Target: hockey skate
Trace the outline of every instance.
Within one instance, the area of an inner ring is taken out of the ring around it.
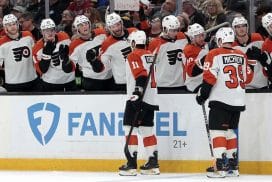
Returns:
[[[233,153],[233,158],[229,158],[228,161],[228,165],[226,175],[228,177],[237,177],[239,176],[239,172],[238,161],[237,153]]]
[[[158,175],[160,174],[158,160],[158,153],[156,150],[154,153],[154,156],[149,157],[149,159],[147,163],[146,163],[142,166],[140,166],[141,174],[144,175]]]
[[[133,155],[133,157],[129,157],[128,160],[126,164],[121,166],[120,168],[119,166],[119,175],[122,176],[136,176],[137,174],[137,152],[134,152]]]
[[[207,168],[206,173],[207,171],[207,177],[212,178],[224,178],[226,175],[226,155],[224,154],[223,153],[222,158],[218,158],[217,157],[215,166]]]

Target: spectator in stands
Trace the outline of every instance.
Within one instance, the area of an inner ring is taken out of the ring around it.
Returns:
[[[205,3],[204,8],[206,12],[205,15],[205,23],[206,21],[205,28],[206,30],[221,23],[226,22],[226,17],[225,12],[223,8],[222,4],[220,0],[207,0]],[[211,32],[207,35],[207,39],[208,41],[211,36],[215,35],[216,31],[216,30]]]
[[[33,55],[34,61],[37,71],[40,75],[41,79],[41,91],[72,91],[77,89],[75,82],[75,73],[74,75],[75,68],[75,64],[69,60],[69,48],[70,40],[68,35],[64,32],[56,32],[56,25],[52,19],[49,18],[42,20],[40,27],[42,32],[43,38],[38,41],[33,48]]]
[[[90,7],[91,7],[90,1],[88,0],[73,0],[70,4],[67,9],[72,11],[75,15],[75,16],[78,15],[82,15],[84,13],[84,9],[86,9]]]
[[[4,36],[5,34],[5,30],[4,32],[2,21],[2,17],[0,15],[0,38]]]
[[[41,38],[42,38],[42,36],[40,30],[34,25],[33,18],[32,14],[28,12],[27,12],[25,13],[24,13],[20,16],[19,21],[20,24],[23,31],[30,31],[32,34],[36,42],[37,41]]]
[[[204,14],[199,11],[198,12],[198,8],[197,5],[196,0],[182,0],[182,8],[183,12],[187,13],[189,15],[190,21],[190,25],[196,23],[197,23],[204,27],[206,23],[205,22],[205,18]]]
[[[0,0],[0,17],[4,17],[2,16],[6,15],[10,13],[12,9],[12,5],[10,4],[9,0]]]
[[[11,13],[15,15],[18,19],[22,16],[22,14],[26,12],[26,8],[22,6],[21,6],[17,5],[19,6],[14,6],[11,11]]]
[[[161,15],[163,17],[169,15],[174,15],[176,11],[176,0],[164,0],[166,1],[162,4],[161,9],[160,11],[155,13],[155,15]]]
[[[89,18],[90,22],[91,22],[92,28],[102,28],[104,27],[104,23],[103,23],[102,19],[98,10],[92,7],[88,7],[90,8],[86,8],[84,11],[84,15]]]
[[[67,8],[67,0],[49,0],[49,8],[50,10],[49,15],[52,20],[58,25],[61,21],[62,16],[61,15],[63,11]],[[40,7],[35,17],[34,16],[35,23],[36,23],[40,24],[41,20],[45,18],[45,7],[44,2]]]
[[[60,23],[57,27],[57,31],[63,31],[65,32],[70,36],[68,37],[72,37],[74,33],[73,29],[73,25],[72,25],[74,20],[74,16],[75,17],[72,11],[70,10],[64,10],[62,14],[62,18]]]
[[[187,32],[188,27],[190,23],[190,21],[189,17],[187,13],[183,12],[184,13],[179,14],[177,17],[180,23],[180,31],[185,32]]]

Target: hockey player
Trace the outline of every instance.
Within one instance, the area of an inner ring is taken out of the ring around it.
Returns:
[[[80,67],[83,75],[82,82],[82,88],[85,90],[110,90],[114,82],[112,77],[112,73],[109,69],[105,69],[101,72],[98,73],[94,72],[91,64],[96,64],[95,60],[99,54],[99,50],[103,41],[106,39],[106,34],[101,34],[97,36],[93,35],[91,29],[91,23],[87,17],[83,15],[78,15],[75,19],[73,24],[77,31],[79,37],[73,40],[70,45],[70,58],[73,62],[78,64]]]
[[[184,66],[182,62],[183,54],[183,50],[185,46],[188,42],[183,32],[179,32],[180,24],[178,18],[172,15],[170,15],[163,18],[162,23],[162,28],[163,30],[161,36],[154,39],[150,42],[148,49],[152,52],[158,52],[156,68],[156,78],[159,90],[168,89],[180,89],[185,90],[184,79],[185,75]]]
[[[263,67],[261,63],[263,61],[261,57],[261,49],[264,41],[259,33],[248,33],[248,21],[243,17],[235,17],[232,23],[232,27],[235,33],[235,40],[233,44],[233,47],[240,50],[248,56],[248,59],[251,59],[255,61],[255,62],[251,64],[251,68],[254,69],[254,76],[252,81],[247,85],[246,84],[246,89],[250,89],[267,88],[268,84],[268,80],[263,70]]]
[[[226,173],[232,176],[239,176],[237,154],[237,137],[234,130],[238,128],[240,112],[245,110],[245,85],[252,80],[253,74],[247,62],[248,62],[246,55],[242,51],[231,48],[234,41],[234,33],[231,27],[225,27],[219,29],[216,34],[216,41],[218,48],[211,50],[207,55],[204,62],[203,73],[203,82],[201,88],[200,88],[196,97],[197,103],[201,105],[209,98],[209,105],[210,109],[209,114],[209,129],[211,137],[213,149],[213,153],[216,160],[214,166],[207,169],[207,177],[225,177]]]
[[[143,166],[140,166],[141,173],[154,175],[155,174],[160,174],[158,160],[157,139],[153,131],[154,123],[154,110],[158,110],[158,106],[155,105],[155,100],[154,100],[156,92],[157,92],[156,83],[152,74],[149,81],[148,76],[154,57],[151,52],[145,49],[146,45],[146,34],[142,31],[137,31],[132,33],[129,37],[133,50],[127,57],[126,66],[126,72],[127,90],[128,100],[126,104],[125,112],[123,121],[126,139],[132,125],[134,126],[130,138],[128,142],[128,147],[129,153],[126,153],[127,163],[119,168],[120,172],[118,173],[121,175],[136,175],[137,165],[138,141],[137,135],[140,134],[143,142],[148,160]],[[139,113],[136,121],[134,121],[135,113]],[[148,81],[147,85],[145,84]]]
[[[5,87],[8,92],[22,92],[37,91],[38,87],[38,77],[35,70],[32,57],[32,48],[34,45],[34,39],[31,33],[27,31],[19,31],[19,24],[17,18],[12,14],[8,14],[3,17],[3,25],[6,35],[0,39],[0,65],[2,68],[4,64],[5,78]]]
[[[199,24],[195,23],[195,24],[189,26],[188,29],[187,35],[189,36],[191,43],[187,44],[184,49],[185,63],[184,62],[186,73],[186,78],[185,83],[187,90],[188,90],[195,93],[197,92],[202,81],[203,66],[206,55],[208,53],[209,49],[208,44],[204,41],[205,39],[205,31],[203,27]]]
[[[263,54],[261,56],[260,60],[264,60],[260,62],[264,68],[267,74],[269,81],[272,82],[272,62],[271,64],[272,48],[272,13],[269,13],[262,17],[262,25],[267,31],[269,35],[265,40],[262,47]]]
[[[75,66],[73,62],[69,60],[69,48],[70,40],[68,35],[64,32],[56,32],[56,25],[52,19],[48,18],[49,19],[43,19],[40,26],[42,32],[43,38],[38,41],[35,45],[33,49],[33,53],[34,61],[36,66],[37,72],[41,75],[42,85],[41,91],[67,91],[76,90],[75,79],[75,73],[74,75]]]
[[[128,55],[131,51],[131,47],[127,41],[128,35],[133,31],[137,29],[133,28],[127,28],[129,29],[124,28],[123,22],[120,16],[116,13],[112,13],[106,16],[106,24],[107,28],[111,35],[102,43],[100,57],[99,55],[98,59],[94,58],[94,61],[92,65],[95,72],[101,72],[104,68],[111,67],[115,84],[113,90],[126,90],[125,67],[125,61]],[[90,55],[85,55],[90,58]]]

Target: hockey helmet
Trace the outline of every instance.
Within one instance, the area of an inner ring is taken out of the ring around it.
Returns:
[[[189,26],[188,29],[188,30],[187,34],[191,40],[194,39],[195,36],[200,34],[205,33],[205,31],[203,27],[199,24],[198,23],[194,23],[194,24]]]
[[[167,32],[171,29],[179,29],[180,27],[180,23],[178,19],[178,18],[173,15],[169,15],[165,17],[164,17],[162,21],[162,26],[163,30]]]
[[[229,27],[223,27],[221,28],[217,31],[215,36],[216,40],[217,46],[220,47],[219,42],[220,38],[221,39],[221,43],[230,43],[234,42],[235,38],[233,29]]]
[[[49,18],[45,19],[43,19],[41,23],[40,28],[42,30],[49,29],[57,27],[56,26],[53,20]]]
[[[241,17],[235,17],[232,22],[232,28],[235,28],[235,26],[240,25],[244,25],[244,24],[248,26],[248,22],[244,17],[240,16]]]
[[[121,15],[117,15],[119,14],[113,12],[113,13],[110,14],[106,16],[106,24],[107,26],[111,26],[121,21],[122,21],[122,20],[120,16]]]
[[[268,13],[262,17],[262,26],[267,30],[270,35],[272,35],[272,33],[269,29],[269,27],[272,23],[272,13]]]
[[[3,21],[2,22],[3,26],[5,26],[10,23],[14,23],[14,22],[18,23],[18,20],[16,16],[12,14],[8,14],[3,17]]]
[[[141,31],[140,30],[132,32],[129,36],[128,39],[131,45],[134,44],[138,45],[139,44],[145,45],[146,43],[146,35],[144,31]]]
[[[79,15],[77,16],[76,16],[74,21],[73,24],[76,29],[80,24],[87,22],[90,24],[88,25],[91,25],[90,20],[84,15]]]

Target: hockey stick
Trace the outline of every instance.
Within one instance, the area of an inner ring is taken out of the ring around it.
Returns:
[[[130,128],[129,132],[127,136],[125,145],[124,150],[125,156],[126,154],[127,159],[131,159],[132,158],[129,151],[128,147],[128,143],[129,143],[134,126],[138,119],[139,113],[142,111],[137,111],[134,116],[134,119],[132,120],[132,124]],[[154,70],[154,65],[155,65],[158,53],[159,48],[160,50],[160,44],[155,51],[155,53],[153,61],[151,65],[150,66],[149,75],[148,73],[147,79],[144,86],[142,96],[140,101],[142,102],[145,95],[146,90],[150,79],[152,74],[153,74]]]
[[[225,22],[220,24],[219,24],[206,30],[205,33],[209,33],[218,29],[222,27],[229,26],[230,26],[230,23],[229,22]]]
[[[210,134],[209,127],[208,119],[205,106],[205,103],[204,103],[200,106],[202,106],[202,108],[205,124],[206,130],[209,142],[209,146],[212,159],[214,156],[212,148],[212,143]]]

